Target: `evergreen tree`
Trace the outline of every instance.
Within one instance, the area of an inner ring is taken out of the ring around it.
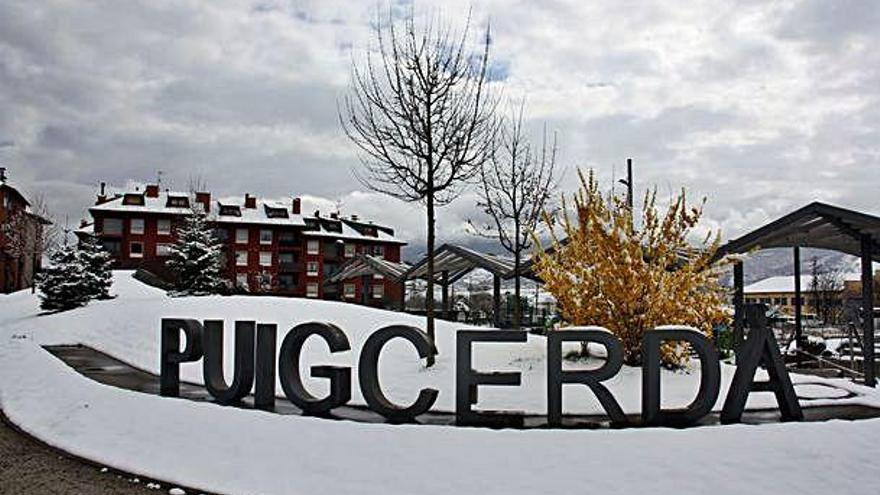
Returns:
[[[194,211],[187,219],[183,227],[179,230],[177,242],[170,248],[170,258],[166,265],[175,273],[175,289],[171,291],[171,295],[206,295],[219,293],[226,287],[226,283],[221,273],[223,260],[222,245],[216,238],[203,213]]]
[[[71,245],[64,244],[52,253],[50,257],[50,264],[42,270],[38,277],[38,288],[40,292],[41,308],[50,311],[58,311],[70,309],[84,305],[88,302],[90,295],[85,283],[85,267],[75,247]]]
[[[109,298],[109,289],[112,284],[112,269],[111,271],[112,260],[111,256],[98,241],[95,237],[89,236],[81,240],[77,254],[84,268],[83,281],[83,286],[90,298],[105,299]]]

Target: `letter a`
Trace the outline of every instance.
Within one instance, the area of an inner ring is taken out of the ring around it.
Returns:
[[[756,391],[773,391],[777,399],[783,421],[803,421],[803,414],[773,333],[769,329],[757,327],[750,330],[749,335],[737,357],[737,367],[722,409],[720,420],[723,424],[740,422],[749,393]],[[755,382],[754,377],[759,364],[767,369],[769,380],[765,382]]]

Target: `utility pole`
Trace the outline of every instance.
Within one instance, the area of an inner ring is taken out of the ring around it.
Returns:
[[[620,179],[619,182],[627,186],[627,195],[626,199],[627,205],[632,213],[633,209],[633,181],[632,162],[632,158],[627,158],[626,162],[627,166],[627,179]]]

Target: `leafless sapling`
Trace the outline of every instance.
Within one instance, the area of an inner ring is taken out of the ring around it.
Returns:
[[[480,197],[478,204],[488,216],[487,222],[481,224],[473,220],[468,220],[472,231],[481,236],[495,239],[514,257],[514,325],[519,327],[522,317],[521,297],[521,269],[523,252],[532,247],[532,234],[538,227],[544,211],[549,209],[549,203],[557,188],[555,173],[557,146],[555,134],[550,140],[545,125],[540,149],[533,147],[526,134],[523,124],[525,106],[523,102],[503,123],[498,134],[498,144],[488,161],[480,169],[481,186],[479,191]]]
[[[434,258],[436,208],[449,203],[459,195],[463,184],[474,178],[490,155],[495,131],[494,100],[488,95],[487,68],[489,62],[490,40],[488,27],[478,53],[472,52],[469,35],[470,18],[460,33],[434,18],[423,26],[418,26],[411,11],[399,26],[391,14],[375,23],[375,50],[368,51],[362,63],[353,63],[351,88],[340,107],[340,120],[346,134],[359,150],[362,168],[355,173],[366,187],[404,201],[423,203],[426,209],[427,255],[426,329],[429,336],[434,340]],[[427,361],[429,367],[435,360],[431,355]]]

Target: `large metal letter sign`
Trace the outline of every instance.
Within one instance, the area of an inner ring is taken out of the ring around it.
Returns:
[[[256,354],[256,370],[254,400],[254,408],[273,411],[275,402],[275,386],[276,364],[275,358],[276,354],[277,324],[257,324]]]
[[[224,344],[223,333],[224,322],[220,320],[206,320],[203,324],[203,371],[206,388],[218,403],[225,404],[237,403],[250,393],[254,380],[255,367],[254,369],[255,321],[235,321],[235,332],[234,371],[232,384],[228,386],[224,378],[223,365]]]
[[[737,367],[721,412],[720,421],[725,424],[740,422],[749,393],[753,391],[771,391],[775,394],[783,421],[803,421],[803,414],[789,376],[779,351],[773,332],[765,326],[756,326],[750,330],[747,338],[737,355]],[[754,376],[759,365],[765,367],[770,379],[765,382],[754,382]]]
[[[477,402],[478,385],[515,386],[521,385],[521,372],[477,372],[472,369],[472,342],[527,342],[527,335],[526,331],[510,330],[459,330],[456,335],[457,343],[456,378],[456,423],[462,425],[497,424],[499,419],[489,414],[472,411],[471,406]]]
[[[170,397],[177,397],[179,393],[179,364],[183,362],[191,362],[199,360],[202,356],[201,343],[202,339],[202,326],[198,321],[191,319],[172,319],[162,319],[161,324],[160,382],[160,395]],[[184,350],[180,351],[180,334],[182,330],[186,336],[186,344]]]
[[[358,372],[360,389],[369,407],[394,423],[412,422],[413,418],[428,411],[437,399],[439,391],[435,389],[429,388],[420,390],[416,401],[408,407],[399,406],[393,403],[383,394],[379,380],[378,361],[382,349],[389,340],[398,337],[406,339],[414,345],[420,358],[427,358],[433,351],[434,347],[428,335],[416,328],[408,326],[396,325],[382,328],[371,334],[362,348],[359,360]]]
[[[547,383],[548,425],[559,426],[562,421],[562,399],[563,383],[574,383],[586,385],[595,395],[610,418],[613,426],[623,426],[627,424],[627,419],[620,406],[611,393],[601,382],[615,376],[623,365],[623,351],[619,340],[607,330],[598,329],[588,330],[569,329],[562,331],[553,331],[548,333],[547,340]],[[562,371],[562,343],[567,341],[578,342],[595,342],[605,346],[607,358],[604,364],[598,368],[589,370]]]
[[[642,340],[642,422],[646,425],[685,425],[695,423],[710,412],[718,397],[720,384],[720,366],[717,351],[700,332],[686,328],[666,328],[652,330],[645,333]],[[693,402],[683,409],[662,411],[660,404],[660,346],[663,341],[681,341],[689,343],[698,356],[701,364],[701,375],[699,391]]]
[[[306,339],[314,334],[325,340],[331,353],[350,350],[350,343],[342,330],[329,323],[310,322],[295,326],[283,339],[278,362],[278,372],[282,387],[288,399],[307,414],[320,415],[348,402],[351,396],[351,371],[350,367],[326,366],[312,366],[311,371],[312,376],[330,379],[330,391],[327,397],[320,399],[316,398],[305,389],[300,374],[300,355]]]

